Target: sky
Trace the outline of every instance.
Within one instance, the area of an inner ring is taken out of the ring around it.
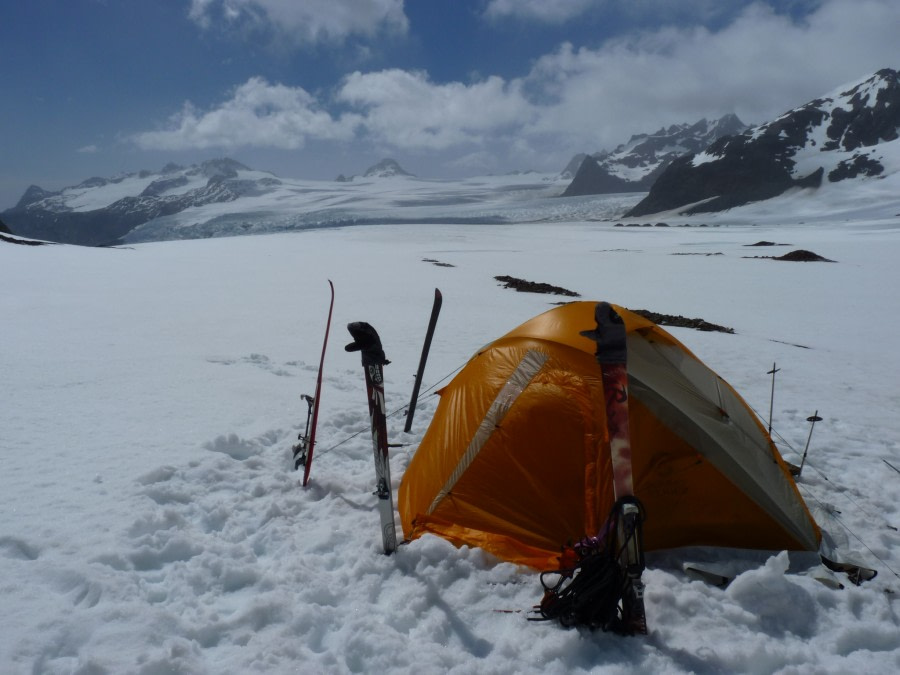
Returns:
[[[573,154],[614,148],[634,134],[735,112],[748,125],[761,122],[885,67],[900,68],[896,31],[900,23],[898,0],[359,0],[0,0],[0,209],[12,208],[30,184],[55,190],[84,180],[225,156],[284,177],[331,180],[339,174],[354,175],[387,156],[422,178],[448,178],[522,170],[561,171]]]

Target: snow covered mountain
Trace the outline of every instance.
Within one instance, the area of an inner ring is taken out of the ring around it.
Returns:
[[[368,169],[364,174],[364,178],[383,177],[406,176],[414,176],[402,168],[396,160],[389,158],[385,158]]]
[[[748,127],[733,113],[714,121],[702,120],[693,124],[672,125],[650,134],[635,135],[625,144],[620,145],[612,152],[602,151],[592,155],[578,154],[570,161],[562,175],[573,180],[562,196],[574,196],[623,192],[636,192],[647,191],[662,171],[678,157],[687,154],[700,152],[721,137],[740,133]]]
[[[888,179],[895,182],[900,171],[900,77],[895,69],[883,69],[861,81],[842,86],[830,94],[789,111],[772,121],[735,136],[720,139],[704,151],[684,156],[676,160],[660,175],[647,196],[627,215],[638,216],[690,206],[683,213],[721,211],[753,201],[764,200],[780,195],[792,188],[832,189],[835,184],[848,181],[853,184]]]
[[[187,168],[170,163],[158,172],[143,171],[123,175],[110,179],[95,177],[57,192],[49,192],[33,185],[28,189],[15,207],[4,212],[4,218],[15,232],[23,236],[67,243],[98,245],[114,242],[137,226],[157,218],[179,213],[193,207],[230,202],[271,192],[281,184],[280,180],[270,173],[252,170],[236,161],[226,158],[207,161]]]
[[[398,176],[402,176],[414,178],[415,175],[403,169],[397,161],[391,158],[385,158],[367,169],[361,178],[390,178]],[[351,182],[359,177],[352,174],[349,178],[342,174],[336,178],[336,182]]]
[[[558,195],[563,186],[557,174],[486,176],[460,180],[418,179],[389,158],[369,168],[363,176],[333,181],[287,179],[251,169],[231,159],[219,159],[186,168],[170,164],[158,172],[144,171],[109,179],[94,178],[53,193],[34,185],[28,189],[16,206],[0,214],[15,234],[31,238],[86,245],[253,234],[332,226],[394,222],[445,223],[490,222],[516,222],[596,217],[596,211],[579,202],[562,203],[545,199]],[[636,200],[621,205],[631,207]]]

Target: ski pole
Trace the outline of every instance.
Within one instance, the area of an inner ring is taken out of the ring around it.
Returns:
[[[775,375],[780,369],[776,369],[776,364],[774,361],[772,370],[768,371],[767,374],[772,374],[772,380],[770,400],[770,408],[768,426],[768,432],[771,436],[772,428],[773,409],[774,403],[775,381]]]
[[[818,411],[816,411],[813,416],[807,418],[807,421],[811,422],[811,426],[799,469],[797,474],[798,478],[802,472],[803,467],[806,459],[811,438],[813,431],[814,426],[817,421],[822,421],[822,418],[818,416]]]
[[[442,295],[439,289],[435,288],[434,301],[432,310],[426,332],[426,335],[412,392],[404,429],[406,433],[410,432],[418,396],[426,363],[435,329],[442,303]]]

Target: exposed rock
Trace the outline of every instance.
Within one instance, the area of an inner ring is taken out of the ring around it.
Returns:
[[[835,182],[849,178],[855,178],[860,175],[867,176],[877,176],[883,173],[884,167],[881,163],[864,154],[857,154],[850,160],[842,160],[828,175],[828,181]]]
[[[703,331],[709,331],[722,332],[730,334],[734,334],[734,329],[705,321],[704,319],[698,318],[687,318],[680,315],[676,315],[662,314],[642,309],[636,309],[631,311],[659,325],[666,326],[683,327]]]
[[[635,135],[625,144],[620,145],[612,152],[603,151],[592,155],[578,154],[571,160],[562,175],[572,171],[573,165],[577,166],[572,182],[562,196],[574,196],[623,192],[646,191],[669,164],[678,157],[688,153],[701,151],[718,138],[741,132],[748,127],[731,113],[711,123],[704,119],[694,124],[671,125],[652,134]]]
[[[583,162],[589,155],[585,153],[578,153],[571,159],[560,175],[561,178],[572,180],[576,175]]]
[[[413,175],[402,168],[396,160],[390,158],[386,158],[372,166],[364,173],[364,177],[369,178],[376,177],[381,178],[399,176],[408,176],[412,177]]]
[[[626,215],[633,217],[680,208],[687,214],[722,210],[774,197],[793,187],[816,188],[821,187],[826,171],[829,182],[878,176],[885,169],[873,154],[878,144],[896,139],[900,121],[900,84],[897,71],[886,69],[846,90],[812,101],[781,116],[773,121],[735,136],[722,138],[711,145],[703,152],[684,156],[672,162],[652,186],[648,195]],[[867,153],[859,152],[849,160],[842,153],[862,148],[874,148]],[[797,168],[800,159],[806,167],[819,166],[801,173]],[[820,147],[816,147],[816,136],[830,139]]]
[[[808,250],[799,249],[780,256],[750,256],[750,258],[757,259],[766,259],[784,261],[807,262],[837,262],[826,258]]]
[[[782,256],[775,257],[774,260],[806,262],[835,262],[835,261],[825,258],[808,250],[800,249],[788,253]]]
[[[509,276],[495,276],[494,278],[502,283],[504,288],[511,288],[519,292],[526,292],[561,295],[571,297],[581,297],[578,293],[568,290],[564,288],[541,282],[533,282]]]
[[[47,244],[48,242],[26,239],[21,239],[14,237],[0,234],[0,242],[10,243],[12,244],[30,246],[41,246]]]

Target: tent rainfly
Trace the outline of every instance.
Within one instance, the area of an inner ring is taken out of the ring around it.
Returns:
[[[403,530],[409,540],[431,532],[459,545],[478,546],[505,560],[541,569],[556,569],[562,546],[597,534],[615,500],[601,373],[595,355],[596,342],[582,334],[595,328],[595,302],[575,302],[544,312],[479,350],[444,390],[433,419],[401,482],[398,497]],[[665,330],[637,314],[613,305],[626,324],[627,337],[630,425],[634,493],[646,509],[644,544],[647,551],[688,546],[717,546],[750,549],[818,551],[822,535],[803,500],[786,465],[762,424],[736,391]]]

